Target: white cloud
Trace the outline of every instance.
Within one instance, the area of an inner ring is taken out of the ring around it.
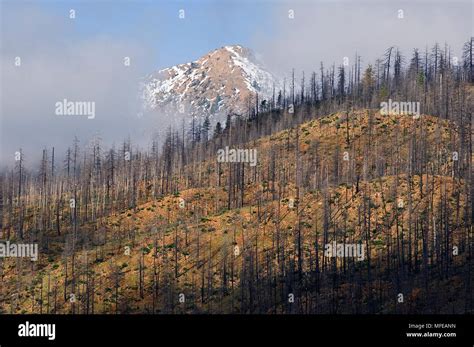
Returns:
[[[141,106],[137,97],[138,83],[144,72],[139,68],[148,55],[146,49],[138,44],[116,37],[102,36],[80,37],[76,36],[69,20],[50,15],[31,7],[23,7],[19,10],[9,10],[2,31],[3,48],[0,62],[2,67],[1,84],[1,140],[0,161],[2,165],[11,164],[14,152],[22,146],[26,159],[36,160],[41,156],[41,149],[55,146],[61,154],[72,141],[76,134],[83,144],[97,133],[107,142],[120,141],[130,134],[133,138],[144,139],[139,134],[150,127],[146,119],[135,117]],[[55,103],[64,99],[75,101],[94,101],[96,105],[96,116],[93,120],[85,117],[55,116]],[[14,66],[15,56],[21,57],[21,67]],[[124,65],[124,57],[130,57],[131,63],[128,67]],[[14,23],[22,23],[21,27]]]
[[[261,34],[255,39],[255,47],[261,47],[261,51],[268,66],[274,71],[287,74],[294,67],[297,72],[319,70],[320,60],[326,65],[341,64],[344,56],[349,57],[351,65],[356,52],[361,55],[364,63],[370,63],[382,55],[387,47],[398,46],[405,55],[410,55],[414,47],[422,49],[437,42],[442,45],[446,42],[451,46],[455,54],[460,54],[462,44],[471,36],[472,17],[471,13],[472,7],[471,1],[419,1],[404,2],[382,1],[314,1],[282,2],[275,6],[273,13],[276,29],[275,38],[271,40]],[[294,19],[288,19],[288,12],[291,8],[294,12]],[[399,9],[403,10],[403,19],[398,19]]]

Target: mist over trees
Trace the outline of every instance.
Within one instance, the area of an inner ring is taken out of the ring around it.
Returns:
[[[440,301],[452,281],[461,289],[462,307],[443,303],[443,311],[472,312],[472,224],[474,216],[474,185],[472,179],[472,120],[474,87],[473,38],[466,42],[460,56],[455,55],[447,44],[405,52],[390,46],[378,60],[365,65],[360,54],[348,59],[349,64],[315,65],[315,71],[296,72],[267,100],[258,95],[249,99],[246,114],[229,114],[224,123],[194,118],[179,129],[169,128],[164,139],[154,137],[150,149],[139,149],[130,138],[107,149],[98,138],[85,146],[75,137],[61,161],[55,148],[43,148],[37,158],[18,149],[13,167],[0,174],[0,239],[21,242],[38,242],[43,259],[37,263],[18,262],[8,267],[6,259],[0,259],[1,282],[10,281],[18,296],[12,298],[0,288],[0,310],[14,312],[22,309],[36,313],[167,312],[314,313],[439,312],[434,302]],[[146,203],[169,203],[150,229],[139,230],[132,224],[110,223],[106,218],[125,213],[138,214]],[[259,164],[253,168],[245,163],[217,163],[216,151],[225,147],[258,148]],[[325,245],[332,242],[364,244],[367,256],[361,263],[351,258],[329,258],[324,255]],[[421,103],[421,118],[380,116],[380,104],[389,100]],[[108,268],[105,277],[91,270],[106,259],[122,255],[125,245],[138,255],[132,265],[119,260]],[[228,227],[215,236],[201,224],[235,210]],[[126,276],[135,277],[134,294],[146,304],[137,310],[123,287]],[[62,268],[62,276],[52,275],[49,260]],[[191,190],[199,196],[179,201],[182,191]],[[39,165],[29,170],[24,164],[39,159]],[[404,295],[406,305],[396,305],[400,293]],[[312,131],[320,131],[319,138],[311,138]],[[262,142],[266,136],[275,141]]]

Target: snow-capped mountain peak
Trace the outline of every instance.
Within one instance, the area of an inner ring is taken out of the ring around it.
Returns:
[[[255,98],[257,92],[261,100],[265,99],[270,100],[273,94],[273,87],[277,92],[280,88],[278,80],[271,73],[267,71],[250,50],[239,45],[231,45],[217,49],[190,63],[181,64],[155,72],[147,77],[144,84],[143,95],[146,109],[173,114],[179,113],[199,117],[212,116],[221,119],[230,113],[242,114],[246,112],[249,101]]]

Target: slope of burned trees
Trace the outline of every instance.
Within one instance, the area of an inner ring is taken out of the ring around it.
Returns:
[[[451,122],[428,116],[415,120],[408,116],[386,117],[369,110],[354,112],[349,123],[344,112],[306,123],[295,129],[278,133],[255,142],[260,156],[259,165],[254,168],[236,163],[222,166],[214,161],[203,161],[200,166],[187,168],[202,178],[202,182],[222,182],[206,188],[185,189],[179,192],[81,225],[75,235],[73,229],[60,235],[50,232],[45,252],[48,256],[31,265],[24,261],[5,264],[3,268],[5,311],[94,313],[125,312],[259,312],[263,313],[320,312],[462,312],[471,310],[470,285],[471,224],[469,206],[469,186],[461,176],[459,159],[453,161],[452,152],[458,145],[457,131]],[[368,252],[365,260],[324,257],[324,245],[333,242],[364,243]],[[364,156],[372,145],[385,162],[367,161]],[[411,158],[420,138],[426,148],[423,157]],[[416,172],[420,160],[431,170],[426,174]],[[350,145],[346,145],[346,124],[350,125]],[[404,303],[396,304],[400,293],[404,296]],[[8,297],[15,287],[19,297]],[[338,152],[341,160],[335,166],[335,157]],[[233,192],[229,211],[229,190]],[[349,160],[343,160],[344,152],[349,153]],[[295,302],[287,302],[291,294]]]
[[[137,149],[129,139],[118,148],[105,149],[98,139],[84,148],[76,138],[61,161],[54,150],[43,149],[37,169],[24,163],[35,162],[19,150],[14,168],[0,175],[0,208],[1,238],[17,242],[38,242],[41,253],[38,263],[20,259],[1,259],[0,311],[4,312],[65,313],[121,313],[138,312],[161,313],[219,312],[262,313],[381,313],[406,312],[429,313],[472,312],[472,228],[474,191],[472,181],[472,38],[465,46],[462,59],[455,65],[449,48],[436,46],[423,54],[415,50],[408,65],[396,48],[390,48],[385,56],[362,73],[358,56],[353,67],[321,69],[295,91],[294,72],[288,90],[276,91],[272,100],[250,99],[247,115],[229,115],[225,125],[217,124],[211,137],[210,122],[192,122],[190,129],[170,130],[161,147],[158,138],[147,152]],[[409,115],[381,115],[377,108],[388,99],[420,102],[423,115],[417,119]],[[226,147],[257,149],[259,164],[216,162],[216,150]],[[365,259],[327,257],[323,250],[331,242],[365,245]]]

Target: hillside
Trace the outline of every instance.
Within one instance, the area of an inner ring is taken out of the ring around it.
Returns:
[[[118,201],[107,215],[95,218],[58,234],[53,227],[41,234],[43,248],[39,262],[7,259],[1,263],[0,311],[22,313],[194,313],[201,312],[224,313],[456,313],[473,310],[468,301],[472,278],[470,254],[472,231],[469,218],[469,185],[464,179],[466,154],[460,150],[460,131],[454,122],[424,115],[419,119],[407,116],[383,116],[371,109],[332,114],[239,146],[258,150],[258,165],[216,162],[215,152],[222,144],[199,150],[201,160],[187,164],[169,180],[176,181],[175,194],[155,195],[144,182],[138,185],[139,202],[133,208],[123,208]],[[347,257],[335,258],[324,255],[325,244],[336,243],[365,245],[364,260]],[[39,210],[31,205],[25,216],[26,224],[32,223]],[[71,217],[66,207],[60,217],[65,220]]]

